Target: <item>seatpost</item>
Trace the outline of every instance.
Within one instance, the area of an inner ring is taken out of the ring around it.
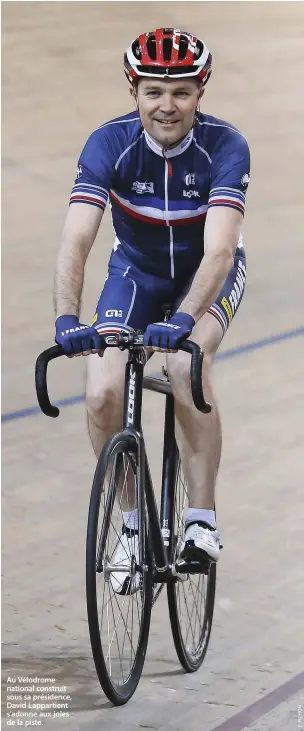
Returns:
[[[141,431],[142,392],[143,382],[143,372],[144,366],[137,356],[135,351],[130,351],[128,361],[125,370],[125,381],[124,404],[124,428],[129,427],[134,427],[137,431]]]

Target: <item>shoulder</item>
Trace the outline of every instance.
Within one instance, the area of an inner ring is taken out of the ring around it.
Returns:
[[[195,124],[195,134],[198,142],[201,142],[211,155],[220,150],[231,149],[243,151],[249,151],[248,141],[244,135],[237,127],[226,121],[209,115],[198,113]]]
[[[91,139],[96,145],[101,144],[105,141],[116,143],[131,143],[137,139],[140,135],[142,130],[139,116],[137,112],[132,112],[132,113],[109,120],[93,131],[89,139]]]
[[[120,158],[141,135],[142,129],[138,113],[134,112],[106,122],[92,132],[87,141],[82,151],[80,158],[80,162],[90,167],[99,160],[100,164],[114,167],[117,162]]]

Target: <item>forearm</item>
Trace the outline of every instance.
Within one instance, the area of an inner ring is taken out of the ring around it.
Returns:
[[[84,272],[86,261],[96,236],[102,216],[102,210],[96,207],[75,202],[69,209],[64,226],[60,248],[57,258],[53,292],[54,306],[56,317],[63,315],[74,315],[79,316],[81,297],[84,279]]]
[[[83,287],[85,262],[86,258],[81,248],[75,246],[75,242],[68,239],[63,239],[57,258],[55,275],[53,296],[55,313],[56,317],[63,315],[74,315],[79,316],[81,296]]]
[[[196,273],[189,291],[182,302],[179,307],[179,311],[188,313],[193,317],[196,323],[202,317],[217,297],[228,274],[233,264],[233,256],[227,251],[214,251],[209,250],[205,255]]]

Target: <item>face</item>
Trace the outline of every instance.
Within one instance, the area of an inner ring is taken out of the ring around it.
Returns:
[[[198,102],[204,92],[196,79],[167,80],[149,79],[141,78],[138,83],[137,90],[132,88],[131,93],[137,102],[142,125],[151,137],[160,145],[166,148],[174,147],[190,131]]]

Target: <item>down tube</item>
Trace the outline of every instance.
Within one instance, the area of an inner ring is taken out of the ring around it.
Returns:
[[[165,417],[164,436],[163,466],[162,473],[162,489],[161,500],[160,521],[164,544],[168,553],[169,547],[172,543],[173,520],[175,475],[176,469],[176,455],[177,451],[175,439],[174,418],[174,399],[172,395],[167,395],[166,398]]]

